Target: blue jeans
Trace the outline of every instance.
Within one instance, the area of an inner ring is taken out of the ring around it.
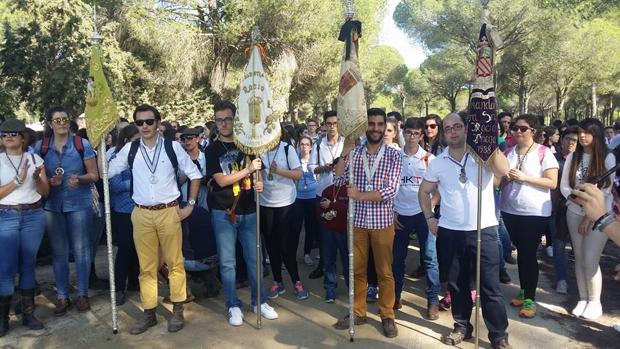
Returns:
[[[553,253],[553,258],[556,282],[562,280],[567,281],[567,255],[565,250],[566,246],[566,242],[562,240],[557,238],[556,217],[556,212],[552,212],[549,222],[549,229],[552,239]]]
[[[404,229],[396,230],[393,247],[393,254],[394,258],[392,267],[395,281],[395,297],[396,301],[400,300],[404,282],[406,255],[407,257],[409,242],[409,235],[412,230],[415,230],[420,244],[420,253],[426,272],[427,292],[427,300],[428,304],[439,304],[439,299],[438,297],[441,287],[439,279],[439,270],[437,257],[436,240],[435,235],[429,233],[428,227],[423,212],[413,216],[408,216],[398,215],[398,220]]]
[[[215,234],[220,267],[221,281],[223,285],[226,301],[226,308],[237,307],[242,307],[242,302],[237,298],[236,289],[236,241],[239,240],[243,250],[243,254],[251,287],[251,306],[256,305],[257,291],[256,264],[256,214],[237,215],[237,223],[233,224],[230,220],[225,211],[213,209],[212,212],[212,222]],[[266,302],[267,296],[263,283],[261,281],[261,304]]]
[[[336,263],[337,254],[339,253],[342,265],[343,265],[343,272],[346,286],[349,287],[349,270],[348,249],[347,232],[342,232],[334,231],[321,227],[320,229],[322,236],[321,241],[324,260],[323,262],[324,280],[324,287],[327,293],[333,295],[337,286]]]
[[[77,276],[78,296],[88,296],[89,275],[92,258],[92,235],[90,229],[93,222],[93,211],[90,205],[85,209],[80,211],[66,212],[59,212],[45,211],[45,218],[47,231],[52,251],[53,265],[58,299],[68,298],[69,294],[69,250],[70,248],[75,259],[75,264]]]
[[[2,253],[0,253],[0,296],[8,296],[13,294],[15,290],[15,277],[18,272],[20,276],[19,289],[24,290],[35,289],[35,266],[37,253],[44,233],[45,225],[43,211],[40,207],[39,209],[27,210],[20,211],[14,210],[0,210],[0,245],[2,248]]]
[[[105,230],[105,225],[104,204],[101,202],[99,202],[99,209],[101,213],[101,217],[97,216],[98,215],[93,214],[93,224],[91,232],[92,236],[91,238],[92,248],[92,262],[94,262],[98,246],[101,240],[101,238]],[[95,273],[94,269],[92,272]]]

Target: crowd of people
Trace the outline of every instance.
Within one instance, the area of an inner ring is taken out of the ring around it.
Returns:
[[[467,114],[455,113],[403,119],[400,113],[369,108],[366,133],[354,145],[338,132],[338,112],[326,111],[321,120],[307,119],[304,125],[283,124],[281,142],[258,158],[244,153],[234,140],[235,105],[227,100],[215,103],[213,120],[196,128],[163,121],[160,112],[150,104],[136,107],[131,121],[122,119],[106,137],[107,153],[99,155],[63,107],[50,107],[45,116],[46,132],[37,135],[20,120],[10,119],[0,124],[0,300],[0,337],[9,332],[9,313],[16,293],[23,324],[34,331],[45,326],[35,317],[36,257],[45,233],[50,244],[57,295],[54,314],[63,317],[74,305],[78,312],[90,311],[88,288],[106,288],[106,281],[99,278],[93,264],[104,226],[101,183],[97,157],[104,156],[108,164],[114,243],[117,247],[114,266],[117,306],[125,304],[127,292],[139,291],[144,314],[130,331],[139,335],[157,324],[158,280],[169,284],[173,315],[168,321],[168,331],[175,332],[184,328],[184,304],[195,299],[186,278],[199,280],[209,298],[223,288],[230,326],[244,324],[243,302],[237,295],[238,287],[251,287],[250,306],[268,320],[278,319],[278,313],[268,302],[290,290],[300,302],[310,297],[297,263],[299,239],[303,236],[303,264],[317,267],[306,277],[323,280],[325,302],[332,304],[349,284],[348,269],[354,268],[354,324],[366,324],[367,303],[378,302],[384,336],[397,337],[396,313],[402,309],[407,254],[413,233],[420,252],[419,265],[410,269],[412,277],[426,278],[427,320],[438,320],[440,311],[451,310],[455,326],[441,341],[452,346],[472,337],[471,313],[475,299],[475,268],[478,189],[482,194],[482,207],[495,215],[482,215],[480,295],[484,319],[493,348],[509,348],[507,311],[500,283],[512,283],[504,264],[517,264],[519,292],[509,302],[523,319],[535,317],[541,238],[545,237],[544,253],[554,260],[555,293],[575,292],[580,297],[571,312],[574,316],[596,321],[604,312],[601,304],[602,276],[598,261],[610,235],[618,241],[616,174],[613,170],[620,154],[620,124],[606,127],[597,119],[557,121],[546,127],[538,116],[499,113],[499,148],[482,172],[482,188],[478,188],[478,160],[466,146]],[[354,266],[348,263],[347,225],[349,200],[354,200],[353,236]],[[569,287],[567,243],[574,255],[576,288]],[[69,261],[76,262],[77,298],[71,300]],[[256,252],[257,213],[264,253]],[[333,324],[336,329],[349,329],[348,314]],[[257,262],[264,266],[263,279],[257,279]],[[255,196],[260,196],[258,213]]]

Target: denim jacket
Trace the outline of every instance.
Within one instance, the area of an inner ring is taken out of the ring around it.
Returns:
[[[79,184],[74,188],[69,188],[68,181],[72,175],[76,175],[80,176],[86,174],[86,170],[83,163],[81,155],[76,149],[73,142],[73,135],[70,134],[64,147],[61,154],[53,147],[54,141],[53,135],[50,140],[50,146],[48,151],[44,158],[44,164],[46,173],[49,179],[55,175],[56,168],[60,167],[64,168],[63,184],[58,186],[51,186],[49,194],[46,199],[44,209],[48,211],[59,212],[69,212],[80,211],[86,209],[92,209],[90,184]],[[84,153],[83,160],[89,160],[96,156],[92,147],[86,139],[83,139]],[[34,149],[37,154],[41,154],[42,141],[38,141],[35,146]]]

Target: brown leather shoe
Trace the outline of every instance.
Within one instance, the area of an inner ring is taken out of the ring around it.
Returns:
[[[168,322],[168,332],[177,332],[181,330],[184,326],[184,308],[183,303],[174,303],[173,308],[173,316]]]
[[[430,304],[427,309],[427,313],[426,315],[427,319],[433,321],[438,319],[439,317],[439,305],[437,304]]]
[[[492,344],[492,348],[495,349],[509,349],[513,348],[511,346],[508,342],[508,337],[500,339],[500,340],[493,343]]]
[[[460,330],[454,329],[451,333],[441,338],[441,341],[445,344],[453,346],[460,344],[463,340],[467,340],[472,338],[472,332],[469,331],[466,333]]]
[[[63,299],[58,299],[55,304],[54,315],[58,317],[66,315],[67,311],[71,308],[72,305],[70,299],[66,298],[61,298]]]
[[[394,319],[390,318],[386,318],[382,320],[382,322],[384,335],[388,338],[393,338],[397,336],[398,332]]]
[[[344,330],[349,329],[349,315],[346,315],[346,316],[333,325],[333,327],[340,330]],[[354,319],[354,325],[362,325],[367,323],[367,317],[363,316],[363,317],[359,316],[355,316]]]
[[[151,327],[157,325],[156,312],[156,308],[151,309],[144,309],[144,315],[136,325],[131,329],[130,333],[133,335],[137,335],[145,332]]]
[[[77,311],[81,313],[89,311],[91,309],[88,297],[84,296],[79,296],[76,301],[76,307]]]

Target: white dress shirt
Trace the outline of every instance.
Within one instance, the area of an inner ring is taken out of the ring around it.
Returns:
[[[334,160],[340,156],[343,150],[344,144],[344,137],[339,137],[337,144],[332,145],[327,142],[327,137],[321,137],[313,146],[308,165],[308,167],[314,174],[314,170],[318,167],[332,164]],[[323,172],[317,175],[318,188],[316,192],[317,196],[321,196],[323,191],[328,187],[333,184],[333,171],[329,172]],[[317,154],[317,143],[320,142],[319,154]]]
[[[151,173],[144,158],[140,149],[137,152],[133,164],[133,194],[132,198],[136,204],[150,206],[169,203],[175,200],[179,197],[180,193],[178,189],[174,168],[165,150],[163,143],[163,138],[159,137],[157,142],[162,142],[160,149],[160,153],[158,163],[154,175],[157,179],[157,184],[150,183]],[[187,176],[189,180],[193,180],[203,178],[197,167],[191,160],[189,156],[178,142],[173,141],[172,145],[177,158],[179,170],[183,171]],[[131,146],[131,142],[125,145],[117,154],[115,158],[110,162],[108,174],[111,178],[128,168],[128,154]],[[155,152],[156,146],[151,149],[145,146],[146,151],[148,156],[152,159],[158,156]],[[142,139],[140,139],[141,147],[144,146]]]

